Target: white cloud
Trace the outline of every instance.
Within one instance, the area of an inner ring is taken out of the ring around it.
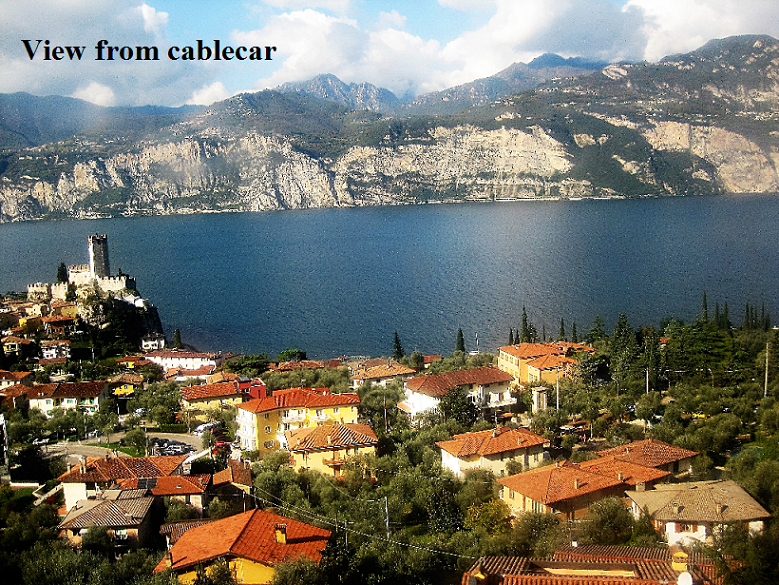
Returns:
[[[764,33],[779,37],[779,4],[772,0],[749,0],[745,1],[723,0],[628,0],[625,9],[635,8],[645,16],[642,31],[647,40],[643,56],[646,60],[655,61],[667,55],[694,50],[714,38],[722,38],[733,35]]]
[[[109,87],[96,82],[92,82],[88,86],[80,88],[69,96],[80,99],[102,106],[114,106],[116,101],[113,90]]]
[[[438,0],[440,5],[458,10],[465,11],[477,9],[482,9],[486,8],[495,3],[493,0]]]
[[[397,10],[394,9],[390,12],[380,12],[379,16],[379,20],[377,28],[394,28],[402,30],[406,28],[407,18],[406,16],[400,14]]]
[[[327,10],[337,14],[345,14],[351,9],[351,0],[264,0],[265,5],[284,10],[297,10],[314,9],[318,8]]]
[[[138,8],[142,14],[144,25],[144,31],[158,35],[159,35],[163,26],[167,24],[169,16],[168,12],[160,12],[144,3],[143,5]]]
[[[223,100],[227,98],[231,95],[220,81],[214,83],[193,92],[192,97],[185,103],[192,105],[210,105],[215,102]]]

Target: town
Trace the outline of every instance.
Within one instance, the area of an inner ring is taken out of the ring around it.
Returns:
[[[111,275],[107,235],[88,238],[89,264],[58,267],[56,283],[31,283],[26,293],[0,298],[0,394],[4,473],[0,494],[0,558],[7,583],[461,583],[469,585],[514,583],[775,583],[779,577],[775,551],[779,543],[779,412],[776,356],[779,334],[764,309],[746,305],[742,322],[733,323],[729,306],[715,303],[711,314],[704,292],[699,318],[687,324],[670,317],[660,325],[633,328],[622,314],[611,333],[599,317],[583,335],[561,322],[557,335],[539,334],[524,311],[507,325],[507,343],[493,352],[465,352],[462,330],[453,341],[451,355],[406,354],[396,332],[391,356],[311,360],[303,349],[289,349],[272,358],[186,348],[177,333],[168,341],[154,307],[137,292],[133,276]]]

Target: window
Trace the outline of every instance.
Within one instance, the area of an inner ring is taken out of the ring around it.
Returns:
[[[269,413],[265,413],[264,416],[264,417],[266,420],[270,418],[270,417]]]
[[[271,440],[272,441],[268,441],[264,442],[264,448],[269,449],[273,448],[275,446],[275,442]]]
[[[316,411],[316,416],[319,417],[323,417],[324,415],[324,414],[323,410],[319,409],[317,410]]]
[[[265,433],[267,434],[271,433],[271,428],[270,426],[266,426],[264,430]]]
[[[697,525],[688,523],[676,523],[676,533],[687,532],[697,532]]]
[[[340,410],[339,407],[335,407],[334,409],[333,407],[333,412],[334,414],[338,414]]]
[[[284,426],[284,430],[290,430],[291,427],[289,423],[285,423]]]

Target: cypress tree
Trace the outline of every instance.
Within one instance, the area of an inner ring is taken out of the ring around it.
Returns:
[[[181,335],[180,331],[177,327],[174,331],[173,336],[173,347],[176,348],[181,348],[182,346]]]
[[[457,333],[456,342],[456,347],[455,351],[465,352],[465,345],[463,333],[461,328],[459,328]]]
[[[514,345],[514,333],[513,328],[510,328],[509,342],[507,343],[510,345]]]
[[[706,290],[703,293],[702,301],[701,316],[701,320],[704,324],[708,323],[708,310]]]
[[[66,266],[64,262],[61,262],[58,268],[57,273],[57,283],[68,283],[68,271]]]
[[[530,331],[528,323],[528,319],[525,307],[523,305],[522,314],[522,321],[520,338],[520,342],[525,343],[530,342]]]
[[[565,328],[564,318],[561,317],[560,324],[560,326],[558,338],[559,341],[566,341],[566,337]]]
[[[574,343],[578,343],[578,337],[576,324],[575,321],[572,325],[571,341]]]
[[[393,351],[393,357],[396,361],[399,360],[405,356],[405,354],[400,341],[399,336],[396,330],[394,334]]]

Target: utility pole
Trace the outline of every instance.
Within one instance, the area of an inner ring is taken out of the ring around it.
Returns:
[[[649,368],[647,368],[646,371],[646,393],[648,396],[649,392]]]
[[[389,513],[388,510],[388,497],[385,496],[385,517],[386,531],[387,539],[391,538],[390,537]]]
[[[768,392],[768,388],[769,370],[768,372],[769,364],[769,350],[770,342],[766,342],[766,352],[765,375],[764,396],[767,397]]]
[[[560,369],[558,366],[556,370],[557,375],[556,382],[556,410],[560,411],[559,410],[560,402],[560,398],[559,375]]]

